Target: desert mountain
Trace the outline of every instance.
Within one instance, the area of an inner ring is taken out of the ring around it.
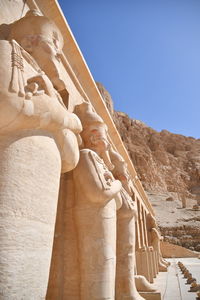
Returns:
[[[200,202],[200,139],[194,138],[172,133],[166,130],[159,132],[151,128],[139,120],[131,119],[126,113],[114,111],[112,98],[106,89],[100,83],[96,83],[100,92],[112,116],[118,130],[131,158],[145,190],[155,210],[156,216],[162,232],[165,238],[173,242],[196,250],[200,249],[200,210],[193,210],[193,206]]]

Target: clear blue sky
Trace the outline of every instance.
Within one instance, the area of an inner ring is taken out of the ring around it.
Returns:
[[[166,129],[174,133],[200,138],[200,0],[194,0],[70,0],[58,0],[86,61],[95,80],[101,82],[110,93],[114,102],[115,109],[126,113],[131,117],[142,121],[158,131]]]

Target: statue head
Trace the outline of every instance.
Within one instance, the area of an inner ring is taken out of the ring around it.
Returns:
[[[10,33],[8,37],[9,40],[15,39],[21,46],[24,49],[35,59],[39,66],[46,74],[52,82],[55,88],[59,90],[64,89],[64,84],[60,76],[60,56],[63,45],[63,38],[59,30],[56,26],[51,20],[44,16],[42,16],[40,12],[36,10],[30,10],[24,17],[11,24]]]
[[[81,121],[83,127],[83,131],[81,132],[81,136],[84,143],[84,147],[87,148],[91,149],[94,151],[103,159],[109,170],[113,170],[113,166],[110,160],[109,154],[108,150],[110,149],[110,144],[108,140],[107,126],[106,125],[102,119],[94,110],[91,104],[87,102],[80,103],[82,104],[76,106],[74,111],[77,115]]]
[[[127,164],[121,155],[117,152],[112,149],[110,149],[109,154],[110,152],[110,156],[113,166],[114,164],[114,168],[112,172],[115,178],[121,181],[124,188],[131,197],[133,194],[133,184],[131,178],[131,176],[128,170]]]

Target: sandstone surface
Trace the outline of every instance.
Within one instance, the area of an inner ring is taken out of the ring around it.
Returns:
[[[134,274],[140,275],[137,279],[140,286],[145,282],[142,275],[152,284],[158,272],[158,262],[160,258],[160,237],[158,233],[155,246],[148,246],[148,235],[157,229],[157,223],[147,230],[147,217],[155,220],[154,212],[115,126],[106,106],[114,113],[109,94],[99,85],[104,101],[100,94],[57,1],[24,0],[10,1],[3,0],[0,6],[3,10],[0,28],[0,149],[0,188],[1,210],[0,233],[0,299],[18,300],[25,299],[102,299],[119,300],[126,298],[137,300],[143,299],[137,291]],[[145,284],[145,289],[152,292],[152,288]]]

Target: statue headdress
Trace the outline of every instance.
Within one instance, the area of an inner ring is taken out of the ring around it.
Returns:
[[[84,140],[92,135],[94,135],[95,131],[95,130],[107,132],[107,127],[103,120],[94,110],[92,106],[89,102],[84,102],[79,105],[76,105],[74,112],[77,115],[81,121],[83,128],[83,132],[82,130],[81,135],[83,139]]]

